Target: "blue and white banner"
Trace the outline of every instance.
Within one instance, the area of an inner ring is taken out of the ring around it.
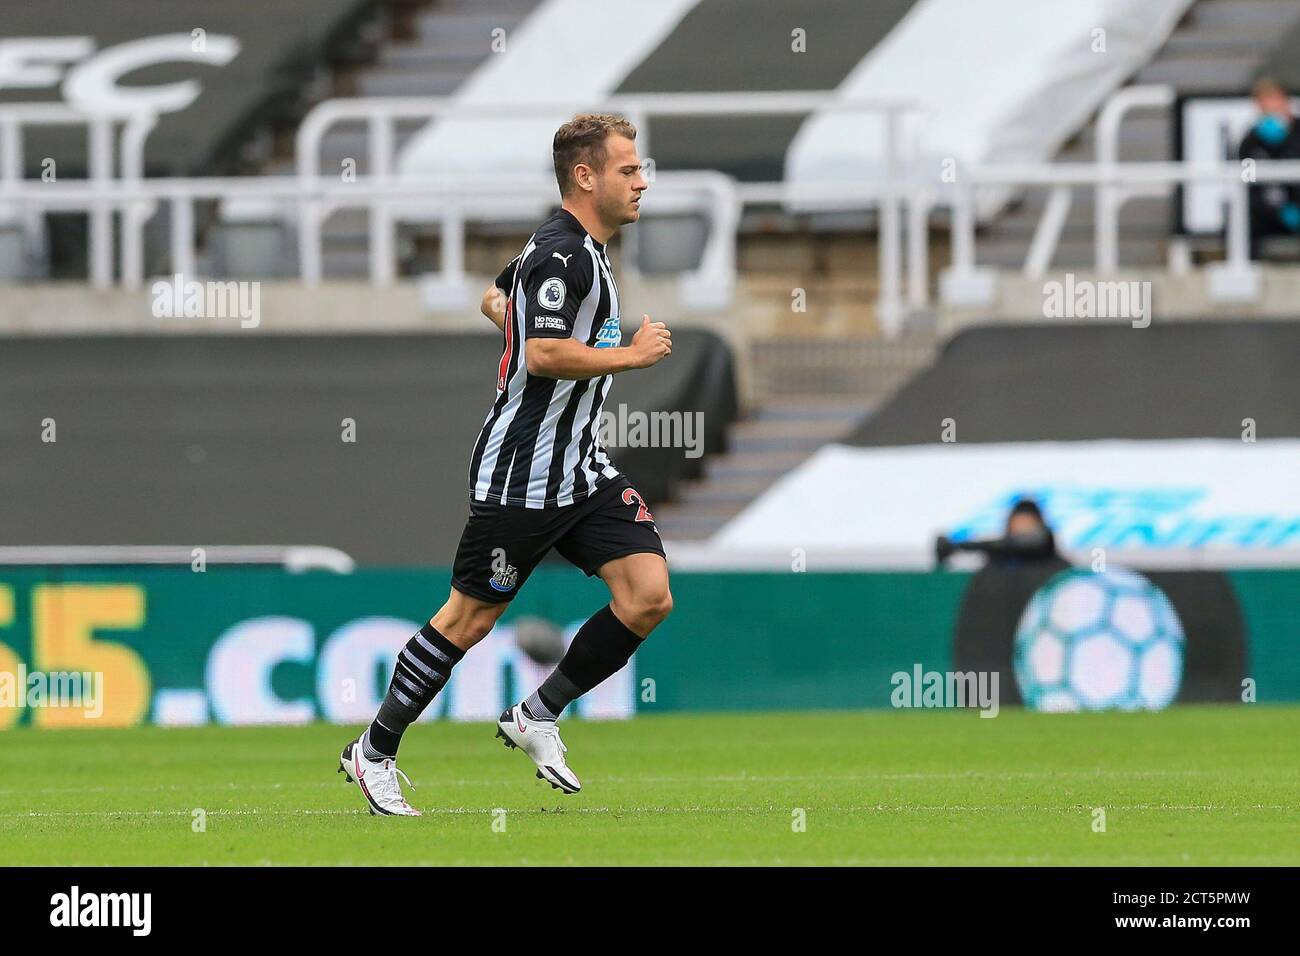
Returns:
[[[937,533],[960,539],[1000,535],[1011,503],[1024,494],[1039,501],[1063,549],[1086,552],[1099,548],[1130,552],[1204,552],[1222,557],[1225,565],[1249,553],[1300,553],[1300,440],[1208,440],[1047,442],[1004,444],[949,444],[880,448],[828,446],[769,490],[713,537],[708,546],[721,550],[790,551],[794,549],[875,552],[914,557],[930,556]]]

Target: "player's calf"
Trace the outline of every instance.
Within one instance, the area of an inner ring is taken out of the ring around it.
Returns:
[[[409,780],[396,766],[396,756],[402,735],[432,701],[448,680],[456,663],[463,658],[464,652],[429,623],[423,626],[398,653],[389,687],[373,722],[361,736],[347,745],[340,756],[339,770],[358,785],[372,813],[384,815],[419,815],[402,797],[399,778]]]

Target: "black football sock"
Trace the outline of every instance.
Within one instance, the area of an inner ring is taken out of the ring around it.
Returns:
[[[616,618],[610,606],[606,605],[585,622],[573,639],[566,653],[554,671],[522,705],[526,713],[534,719],[555,720],[571,702],[584,694],[624,667],[643,640]]]
[[[415,721],[446,683],[455,664],[464,657],[464,651],[452,644],[427,622],[398,654],[391,682],[376,717],[362,739],[362,754],[368,761],[396,757],[401,737],[409,725]]]

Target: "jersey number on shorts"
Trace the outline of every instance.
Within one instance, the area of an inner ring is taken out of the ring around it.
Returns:
[[[639,505],[637,514],[634,520],[653,523],[654,519],[638,492],[632,488],[627,488],[622,493],[622,501],[629,506],[635,502]]]

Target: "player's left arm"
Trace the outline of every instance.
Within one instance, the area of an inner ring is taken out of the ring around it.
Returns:
[[[507,292],[500,288],[494,283],[487,288],[483,295],[480,308],[483,315],[493,322],[499,330],[504,332],[505,326],[505,306],[507,298]]]
[[[516,256],[507,265],[483,294],[480,307],[482,314],[494,323],[501,331],[505,332],[505,315],[507,299],[514,282],[516,271],[520,256]]]

